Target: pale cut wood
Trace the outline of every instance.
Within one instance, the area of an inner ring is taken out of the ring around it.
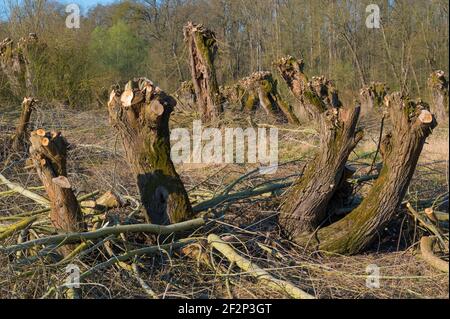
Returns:
[[[441,259],[434,254],[433,250],[433,246],[435,242],[435,238],[430,237],[426,236],[423,236],[420,241],[420,248],[421,254],[423,259],[434,268],[443,272],[448,273],[449,273],[449,263]]]
[[[234,263],[244,271],[247,272],[263,284],[273,289],[285,292],[293,298],[300,299],[315,299],[315,297],[302,290],[289,282],[275,278],[266,271],[237,253],[230,245],[225,242],[218,236],[214,234],[210,234],[208,237],[208,243],[213,247],[220,252],[232,263]]]

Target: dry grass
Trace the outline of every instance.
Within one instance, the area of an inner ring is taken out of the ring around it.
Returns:
[[[325,255],[318,252],[311,253],[284,240],[276,223],[277,211],[282,192],[215,207],[216,212],[224,212],[223,219],[210,222],[192,234],[202,243],[209,233],[221,234],[242,254],[275,276],[289,281],[319,298],[449,298],[448,274],[442,274],[431,268],[417,256],[416,245],[423,231],[404,210],[399,210],[398,215],[380,236],[380,240],[365,254],[351,257]],[[61,130],[72,145],[69,156],[69,177],[79,196],[98,189],[102,192],[112,189],[135,198],[139,197],[115,134],[110,127],[104,110],[84,112],[69,111],[56,108],[42,108],[34,116],[33,126]],[[236,267],[229,268],[229,264],[221,255],[205,246],[204,255],[213,267],[175,251],[170,255],[163,252],[153,256],[140,257],[134,261],[141,266],[141,277],[160,298],[287,298],[284,294],[268,289],[255,281],[249,274],[243,273]],[[67,274],[64,266],[52,267],[42,258],[31,265],[18,267],[15,258],[0,253],[0,298],[20,298],[63,297],[62,290],[46,295],[50,288],[64,284]],[[439,127],[425,148],[407,196],[416,206],[425,201],[429,202],[446,195],[447,201],[439,210],[448,210],[448,129]],[[235,190],[251,188],[274,179],[289,180],[307,160],[317,147],[317,137],[308,125],[302,125],[301,129],[285,125],[280,133],[280,161],[301,160],[280,167],[275,176],[254,175],[238,185]],[[213,197],[228,184],[255,167],[251,165],[203,165],[185,164],[177,167],[194,204]],[[83,298],[149,298],[134,274],[115,265],[87,278],[82,287]],[[364,175],[371,164],[378,136],[378,122],[372,120],[365,138],[351,157],[351,162],[357,169],[356,175]],[[0,217],[33,211],[41,207],[16,193],[0,197]],[[26,187],[38,186],[39,182],[33,171],[23,170],[24,157],[16,156],[15,161],[0,169],[2,174]],[[108,257],[102,246],[81,260],[73,261],[84,271]],[[379,289],[368,288],[366,267],[371,264],[380,266],[381,280]],[[8,113],[0,116],[1,138],[11,133],[16,114]],[[156,237],[139,235],[126,237],[128,241],[139,247],[158,242]],[[133,206],[108,212],[108,220],[123,220],[134,210]],[[190,127],[192,118],[175,114],[171,125]],[[248,119],[240,117],[228,118],[221,124],[248,127]],[[117,239],[116,253],[120,253],[124,243]],[[263,118],[255,118],[256,123],[274,124]],[[12,237],[2,245],[14,244]],[[0,184],[0,192],[8,190]],[[364,195],[364,186],[359,192]],[[143,216],[137,215],[139,221]]]

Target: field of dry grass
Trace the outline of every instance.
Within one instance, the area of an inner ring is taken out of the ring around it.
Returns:
[[[417,252],[418,242],[426,230],[411,216],[406,208],[400,208],[396,217],[386,228],[372,248],[364,254],[355,256],[326,255],[318,251],[307,251],[283,239],[276,222],[278,209],[284,190],[280,189],[271,193],[228,203],[220,203],[212,210],[223,218],[211,220],[191,234],[201,245],[201,253],[186,254],[176,250],[169,254],[163,250],[152,256],[141,256],[133,261],[139,266],[139,273],[124,269],[117,264],[89,276],[81,285],[84,298],[247,298],[284,298],[288,296],[262,285],[247,273],[232,265],[220,254],[203,244],[210,233],[221,235],[241,254],[276,277],[288,281],[319,298],[449,298],[449,279],[447,274],[435,270],[422,260]],[[71,145],[68,162],[69,178],[78,196],[98,190],[102,193],[112,189],[131,198],[139,199],[136,186],[123,155],[123,151],[114,131],[110,128],[105,110],[86,111],[82,112],[57,108],[41,108],[33,115],[33,128],[60,129]],[[420,210],[436,202],[440,211],[448,211],[448,126],[440,125],[428,140],[405,200]],[[38,258],[31,264],[18,264],[17,259],[0,253],[0,298],[46,298],[63,297],[61,286],[67,276],[65,265],[48,265],[43,258]],[[232,192],[238,192],[273,183],[291,181],[317,148],[317,137],[312,128],[305,124],[298,127],[284,125],[280,131],[280,163],[284,163],[274,175],[253,174],[237,185]],[[176,166],[194,205],[218,195],[225,187],[244,174],[254,169],[254,165],[227,164],[221,165],[185,164]],[[366,175],[372,163],[378,140],[379,121],[375,118],[365,120],[366,136],[349,159],[357,171],[354,178]],[[0,184],[0,219],[16,214],[38,210],[40,206],[19,194],[9,192],[5,186]],[[44,196],[42,190],[32,188],[41,185],[33,170],[24,170],[25,159],[17,156],[4,167],[0,167],[0,172],[11,180]],[[101,246],[86,256],[72,260],[83,272],[108,258]],[[135,212],[137,204],[133,201],[129,207],[108,211],[105,221],[124,221],[132,212],[137,221],[143,221],[143,216]],[[11,134],[18,114],[13,112],[1,112],[0,117],[0,140]],[[370,288],[366,286],[368,264],[380,266],[380,288]],[[146,235],[126,237],[136,248],[164,240]],[[179,114],[173,114],[171,123],[173,127],[189,127],[191,119]],[[250,125],[245,117],[238,117],[224,121],[245,127]],[[362,196],[370,186],[370,182],[358,184],[356,197]],[[114,248],[119,255],[126,248],[119,237]],[[254,122],[275,125],[260,118]],[[9,239],[1,244],[7,246],[15,243]]]

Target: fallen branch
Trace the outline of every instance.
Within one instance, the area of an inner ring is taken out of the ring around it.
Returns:
[[[97,265],[80,275],[80,281],[82,281],[93,273],[100,270],[107,268],[114,264],[119,262],[123,262],[130,259],[135,256],[148,255],[154,254],[162,250],[177,249],[182,247],[195,241],[194,239],[186,239],[181,241],[180,241],[169,244],[147,247],[134,250],[130,251],[129,252],[119,256],[114,256],[104,262]]]
[[[207,210],[221,204],[232,202],[269,193],[282,189],[287,188],[292,185],[292,182],[288,182],[284,183],[276,184],[271,184],[267,185],[251,190],[247,190],[230,194],[224,194],[203,202],[193,207],[194,212],[197,213]]]
[[[432,237],[424,236],[423,236],[420,241],[420,249],[422,257],[427,263],[436,269],[446,273],[449,273],[449,263],[443,260],[436,256],[433,252],[433,246],[436,239]]]
[[[409,202],[408,203],[407,201],[406,206],[413,216],[426,228],[437,237],[444,246],[445,246],[445,242],[442,235],[440,231],[437,227],[427,220],[427,217],[423,216],[420,215],[412,206]]]
[[[162,225],[150,224],[122,225],[104,228],[91,232],[71,233],[52,236],[41,238],[15,245],[3,248],[0,248],[0,251],[6,253],[13,253],[17,251],[27,249],[34,246],[41,245],[47,245],[52,244],[63,245],[77,243],[88,240],[93,240],[114,234],[117,235],[123,233],[137,233],[141,232],[146,233],[150,233],[160,235],[169,235],[175,233],[180,232],[199,227],[205,224],[206,221],[203,217],[167,226]]]
[[[234,263],[243,270],[247,272],[272,289],[281,290],[287,293],[292,297],[298,299],[314,299],[316,298],[295,286],[292,283],[275,278],[266,271],[262,269],[237,253],[235,251],[230,245],[220,239],[220,237],[214,234],[210,234],[208,237],[208,243],[213,247],[220,252],[232,263]]]
[[[10,189],[44,206],[48,207],[50,204],[49,200],[44,197],[32,192],[25,188],[19,185],[8,180],[4,175],[0,174],[0,181],[4,184]]]
[[[9,226],[4,229],[3,230],[0,234],[0,240],[3,240],[7,238],[11,235],[18,231],[19,231],[27,227],[37,219],[37,218],[38,217],[34,216],[25,219]]]

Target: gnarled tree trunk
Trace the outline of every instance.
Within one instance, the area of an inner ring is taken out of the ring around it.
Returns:
[[[381,153],[383,157],[383,167],[378,178],[362,203],[349,214],[337,222],[319,230],[315,237],[319,242],[319,249],[344,254],[356,254],[369,246],[379,235],[386,223],[391,220],[398,208],[407,190],[426,139],[436,125],[435,117],[428,111],[428,105],[420,101],[413,101],[397,92],[386,97],[386,104],[393,127],[392,132],[387,134],[382,141]],[[305,242],[306,238],[298,238],[298,242]]]
[[[28,128],[32,112],[36,103],[36,100],[32,98],[24,98],[22,105],[22,111],[18,123],[16,127],[16,131],[13,137],[12,144],[12,150],[16,152],[22,152],[26,151],[27,141],[29,137]]]
[[[130,81],[123,90],[117,88],[112,91],[108,105],[110,121],[120,134],[128,162],[135,174],[142,201],[149,219],[155,224],[164,224],[175,223],[192,218],[193,212],[185,188],[170,158],[170,148],[169,117],[176,103],[172,97],[166,94],[149,80],[144,78],[140,78]]]
[[[305,119],[314,119],[317,113],[314,106],[311,110],[310,104],[315,102],[309,100],[314,96],[309,96],[307,87],[309,84],[308,78],[304,73],[304,63],[302,59],[298,60],[291,56],[287,56],[282,58],[274,63],[291,92],[297,101],[297,103],[293,108],[293,112],[298,120]],[[334,91],[329,94],[334,94]],[[331,84],[329,88],[332,88]]]
[[[241,106],[241,110],[252,111],[256,109],[259,105],[263,108],[267,115],[278,117],[281,113],[287,119],[289,123],[293,123],[298,124],[298,120],[289,104],[283,100],[278,91],[277,82],[273,77],[271,72],[265,71],[258,71],[260,72],[255,72],[251,75],[242,79],[232,86],[226,87],[222,90],[222,96],[231,104]]]
[[[438,121],[442,122],[448,119],[448,106],[449,101],[448,99],[449,83],[445,76],[444,71],[438,70],[433,72],[428,79],[428,85],[432,101],[431,106],[431,110],[435,115]]]
[[[67,152],[67,142],[60,133],[54,132],[46,132],[43,128],[35,131],[31,132],[30,140],[31,144],[30,149],[30,155],[39,177],[43,184],[50,201],[51,208],[50,217],[52,223],[54,227],[63,232],[77,232],[84,231],[86,228],[80,206],[74,194],[67,176],[66,162]]]
[[[204,120],[208,120],[216,118],[223,110],[219,90],[214,63],[218,49],[215,34],[200,24],[199,25],[190,22],[183,28],[184,38],[189,51],[192,82],[195,90],[196,98],[199,108],[201,114]]]
[[[368,114],[368,113],[381,108],[383,104],[385,96],[386,96],[389,89],[385,83],[379,82],[372,82],[367,86],[363,87],[360,91],[361,111],[362,115]]]
[[[315,120],[319,129],[320,139],[319,151],[311,162],[309,162],[302,177],[294,183],[283,202],[280,213],[279,221],[289,236],[293,238],[305,232],[310,232],[317,228],[334,208],[336,195],[345,187],[345,180],[348,176],[349,171],[345,166],[349,155],[363,135],[356,127],[360,110],[360,106],[352,107],[342,107],[332,83],[323,77],[315,77],[309,82],[301,70],[302,61],[296,61],[291,56],[278,63],[289,86],[311,118]]]
[[[28,37],[19,39],[17,46],[14,46],[14,41],[8,38],[4,39],[0,44],[0,67],[7,78],[12,92],[17,98],[25,96],[35,96],[35,93],[33,73],[31,65],[31,61],[37,53],[38,45],[37,46],[38,40],[36,34],[30,33]]]

